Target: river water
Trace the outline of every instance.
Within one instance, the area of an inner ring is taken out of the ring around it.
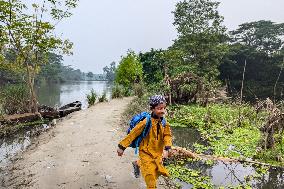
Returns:
[[[105,92],[106,93],[108,98],[110,98],[111,90],[111,85],[104,81],[77,81],[75,82],[69,82],[61,84],[55,83],[46,83],[42,84],[36,88],[39,103],[42,104],[54,107],[54,106],[58,106],[59,107],[72,102],[77,101],[81,101],[82,103],[82,108],[86,108],[88,106],[86,98],[86,95],[89,94],[92,89],[99,95],[101,95]]]

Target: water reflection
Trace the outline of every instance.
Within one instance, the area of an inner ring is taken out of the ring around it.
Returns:
[[[86,94],[90,93],[91,89],[94,89],[97,94],[102,95],[105,91],[107,95],[108,100],[110,98],[111,94],[111,85],[104,81],[79,81],[77,82],[70,82],[61,84],[53,83],[44,83],[37,87],[37,91],[38,99],[41,104],[43,104],[54,107],[55,106],[61,106],[78,100],[82,102],[82,108],[87,108]]]
[[[193,149],[193,145],[195,142],[200,143],[201,143],[201,138],[199,133],[196,129],[188,128],[184,128],[172,127],[173,137],[173,141],[174,145],[175,145],[186,148],[187,149]]]

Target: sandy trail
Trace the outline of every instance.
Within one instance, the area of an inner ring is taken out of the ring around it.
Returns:
[[[116,99],[106,103],[100,103],[88,109],[74,113],[63,120],[57,126],[47,133],[41,135],[27,151],[20,155],[19,160],[10,169],[10,176],[6,178],[5,188],[32,188],[47,189],[64,188],[68,189],[93,188],[106,188],[133,189],[146,188],[142,178],[138,179],[133,177],[131,161],[137,158],[134,154],[133,149],[127,149],[124,157],[120,158],[116,153],[117,143],[125,134],[120,124],[121,115],[132,98],[124,98],[122,99]]]

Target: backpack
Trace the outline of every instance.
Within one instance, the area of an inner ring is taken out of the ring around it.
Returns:
[[[130,121],[128,131],[127,129],[127,133],[128,135],[131,131],[137,124],[147,118],[145,127],[142,133],[137,137],[133,140],[129,147],[135,148],[135,154],[139,153],[138,152],[138,149],[141,142],[143,138],[144,138],[148,135],[151,128],[152,127],[151,116],[148,112],[141,112],[141,113],[134,116],[132,118]],[[162,124],[164,128],[166,125],[166,121],[164,117],[162,120]]]

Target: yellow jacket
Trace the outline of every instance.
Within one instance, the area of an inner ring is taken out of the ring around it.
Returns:
[[[162,156],[165,146],[171,147],[172,145],[172,136],[170,127],[168,123],[167,122],[164,128],[162,125],[161,120],[162,119],[158,118],[151,117],[152,126],[150,130],[148,135],[144,138],[142,140],[139,147],[139,153],[141,164],[142,170],[142,174],[146,174],[144,173],[143,172],[143,165],[147,164],[151,161],[151,165],[154,161],[158,169],[156,170],[158,171],[157,176],[161,174],[167,176],[168,176],[168,173],[162,164]],[[146,123],[146,119],[144,119],[144,120],[138,123],[131,131],[131,132],[118,144],[124,148],[126,148],[131,144],[134,139],[142,133],[145,127]]]

